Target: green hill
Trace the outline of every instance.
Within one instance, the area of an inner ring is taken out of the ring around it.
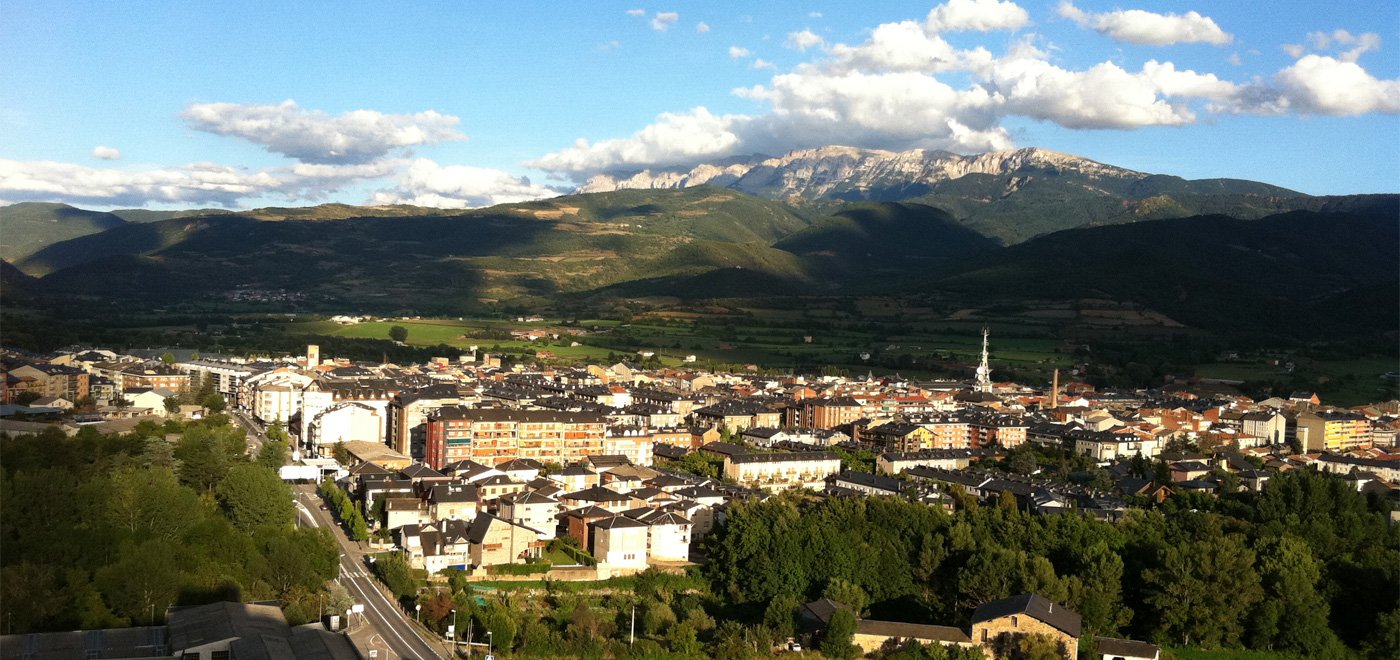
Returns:
[[[50,245],[63,241],[100,232],[127,224],[122,218],[110,213],[84,210],[64,204],[29,202],[0,207],[0,259],[14,263]]]
[[[25,273],[44,276],[45,289],[67,296],[101,295],[113,299],[175,299],[193,294],[218,296],[235,283],[251,288],[293,290],[316,299],[352,301],[368,305],[450,305],[482,298],[505,299],[584,292],[632,280],[661,277],[694,277],[716,269],[739,268],[799,281],[806,276],[805,265],[790,253],[768,247],[769,242],[807,224],[784,206],[730,191],[698,188],[682,191],[634,191],[581,196],[438,215],[390,216],[370,215],[325,222],[325,212],[312,219],[282,218],[273,222],[246,213],[185,218],[122,226],[106,233],[54,244],[17,264]]]
[[[1103,298],[1144,304],[1189,325],[1206,329],[1312,335],[1321,328],[1334,328],[1378,317],[1374,298],[1361,293],[1393,287],[1400,278],[1400,230],[1397,226],[1400,208],[1393,196],[1388,203],[1350,213],[1295,211],[1252,221],[1219,216],[1205,216],[1063,231],[1009,247],[981,263],[933,277],[923,284],[970,299],[1006,296],[1008,291],[1023,299]],[[1393,300],[1380,311],[1384,318],[1395,319],[1397,310]],[[1368,326],[1351,330],[1384,329]]]
[[[797,255],[830,276],[845,279],[924,270],[950,259],[971,258],[996,249],[996,243],[961,225],[945,211],[919,204],[865,202],[853,204],[838,212],[776,242],[774,247]]]

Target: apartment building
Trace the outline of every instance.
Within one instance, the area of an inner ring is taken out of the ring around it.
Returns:
[[[563,465],[575,463],[591,455],[602,453],[608,418],[595,413],[540,410],[485,409],[450,406],[429,413],[425,457],[425,462],[437,470],[449,463],[469,459],[489,466],[516,458],[527,458],[542,462]]]

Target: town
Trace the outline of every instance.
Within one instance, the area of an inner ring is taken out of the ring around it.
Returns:
[[[658,571],[679,575],[708,561],[706,538],[724,526],[735,504],[793,496],[840,499],[888,497],[947,512],[974,506],[1007,507],[1035,516],[1085,515],[1111,523],[1170,502],[1262,491],[1272,478],[1294,471],[1323,471],[1376,501],[1400,503],[1400,401],[1338,409],[1307,392],[1263,400],[1185,388],[1103,392],[1056,371],[1050,383],[1027,384],[993,381],[986,330],[981,361],[969,382],[912,380],[893,376],[776,376],[618,363],[556,366],[518,362],[503,368],[501,358],[478,350],[414,365],[356,363],[320,354],[318,346],[276,360],[85,349],[44,356],[7,352],[0,428],[8,437],[45,432],[123,434],[146,422],[224,414],[246,430],[251,456],[273,439],[286,438],[289,446],[278,474],[297,489],[298,515],[341,527],[342,572],[366,578],[361,595],[416,597],[424,588],[518,581],[594,582]],[[1158,657],[1158,648],[1145,642],[1103,637],[1080,639],[1079,614],[1034,593],[979,605],[971,629],[859,618],[851,640],[866,653],[909,640],[997,654],[1000,633],[1048,633],[1068,658],[1083,650],[1111,657]],[[779,644],[792,651],[813,642],[849,604],[827,597],[802,606],[800,622]],[[428,578],[422,587],[401,587],[386,574],[392,561]],[[376,627],[408,627],[407,611],[396,617],[379,614]],[[442,637],[474,637],[451,624]],[[425,653],[442,653],[431,641],[415,638]]]

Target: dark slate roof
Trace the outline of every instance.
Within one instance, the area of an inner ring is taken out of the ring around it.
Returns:
[[[846,470],[827,479],[838,484],[842,483],[853,484],[896,493],[902,492],[907,483],[896,478],[868,473],[860,471]]]
[[[746,447],[732,443],[718,441],[705,444],[700,448],[701,450],[725,456],[735,456],[749,453],[749,451]]]
[[[824,625],[828,624],[836,611],[844,609],[849,611],[851,608],[845,604],[828,598],[821,598],[814,601],[807,603],[802,606],[802,614],[807,617],[814,619]]]
[[[444,479],[448,476],[437,471],[422,463],[414,463],[403,469],[399,472],[400,476],[410,479]]]
[[[1081,635],[1081,616],[1076,612],[1036,594],[1027,593],[983,604],[976,609],[972,618],[973,624],[1015,614],[1023,614],[1028,615],[1076,638]]]
[[[943,643],[970,643],[971,640],[967,633],[956,627],[870,620],[858,620],[856,630],[857,634],[937,641]]]
[[[797,452],[731,455],[726,458],[734,464],[757,463],[766,463],[800,461],[810,461],[839,460],[840,456],[833,452],[811,451],[813,452]]]
[[[628,517],[619,515],[609,518],[592,522],[590,526],[603,529],[636,528],[644,528],[649,525]]]
[[[602,502],[625,502],[633,499],[628,496],[602,486],[592,486],[592,487],[579,491],[562,495],[561,498],[567,500],[572,500]]]
[[[1145,642],[1104,637],[1096,637],[1096,654],[1102,655],[1128,657],[1157,657],[1161,650],[1158,646]]]

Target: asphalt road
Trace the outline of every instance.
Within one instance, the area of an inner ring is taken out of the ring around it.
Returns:
[[[256,456],[261,450],[262,445],[266,440],[263,430],[256,422],[243,413],[236,411],[230,411],[231,416],[240,426],[244,428],[247,434],[250,454]]]
[[[347,538],[328,512],[319,508],[321,501],[311,486],[294,486],[299,519],[310,521],[314,526],[330,528],[341,548],[340,571],[340,582],[345,585],[356,602],[364,605],[363,624],[359,615],[352,615],[353,626],[366,625],[372,626],[375,632],[372,646],[378,646],[381,641],[387,647],[391,658],[410,660],[431,660],[446,657],[441,641],[424,639],[414,625],[392,600],[379,587],[376,580],[364,562],[365,552]],[[358,639],[363,637],[358,630],[351,636]]]

